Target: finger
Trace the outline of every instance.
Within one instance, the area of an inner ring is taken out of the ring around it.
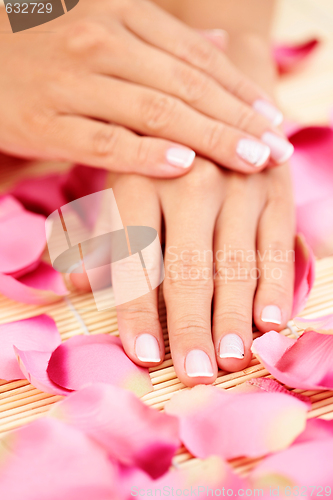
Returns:
[[[155,366],[163,360],[164,354],[164,343],[162,330],[159,319],[158,308],[158,288],[152,289],[152,282],[149,278],[149,271],[146,275],[148,285],[150,289],[149,293],[117,306],[117,313],[119,333],[124,349],[129,357],[136,363],[143,366]],[[153,186],[149,180],[135,176],[122,176],[113,183],[114,193],[124,226],[130,230],[129,226],[147,226],[156,230],[160,237],[161,215],[159,201]],[[121,280],[129,279],[129,286],[136,285],[136,271],[131,269],[128,277],[129,268],[125,267],[126,274],[122,273]],[[133,256],[133,242],[130,237],[132,233],[128,232],[130,250]],[[148,264],[147,259],[143,257],[147,272]],[[113,282],[117,277],[113,276]],[[156,266],[160,266],[157,261]]]
[[[244,131],[260,139],[267,131],[281,139],[281,133],[273,128],[270,121],[257,113],[253,108],[228,92],[214,79],[200,70],[178,59],[171,55],[143,42],[132,35],[128,35],[123,42],[121,37],[119,51],[123,52],[123,57],[109,57],[113,52],[112,48],[114,43],[111,37],[106,39],[103,48],[96,52],[95,63],[95,70],[116,77],[164,92],[166,94],[175,96],[193,108],[205,115]]]
[[[144,135],[161,137],[165,139],[183,144],[204,156],[209,158],[224,166],[246,173],[252,173],[265,167],[269,160],[270,148],[258,140],[234,128],[207,117],[198,112],[178,99],[159,92],[137,85],[102,76],[96,76],[90,79],[86,79],[79,94],[75,100],[75,112],[107,121],[111,121],[130,128]],[[106,106],[104,95],[110,96]]]
[[[106,124],[98,121],[71,115],[62,115],[57,117],[43,129],[45,152],[52,159],[59,158],[69,161],[73,161],[96,167],[102,167],[116,172],[127,173],[137,173],[153,177],[170,178],[185,174],[192,165],[195,155],[194,151],[184,146],[161,139],[146,137],[141,137],[123,127],[112,124]]]
[[[179,196],[174,195],[172,204],[166,202],[170,196],[166,188],[161,195],[166,224],[165,278],[163,288],[166,305],[170,345],[173,362],[177,376],[186,386],[191,386],[201,383],[212,383],[217,375],[216,359],[211,334],[211,304],[213,291],[212,268],[212,237],[216,214],[221,200],[214,193],[207,204],[207,192],[204,184],[212,181],[212,176],[206,170],[204,161],[197,161],[195,166],[197,177],[191,179],[191,186],[179,182]],[[195,203],[188,203],[188,198],[182,195],[190,189]],[[211,185],[210,191],[214,192]],[[205,210],[201,209],[205,204]]]
[[[170,15],[148,2],[140,2],[140,5],[134,2],[129,9],[124,9],[123,22],[128,28],[145,41],[171,54],[204,71],[218,81],[228,91],[250,105],[256,107],[258,112],[271,119],[276,126],[282,122],[283,117],[280,111],[276,109],[264,92],[233,65],[222,51],[215,47],[207,40],[195,31]]]
[[[253,299],[257,281],[255,244],[256,236],[257,222],[261,206],[260,194],[256,192],[255,184],[249,178],[234,176],[229,186],[228,196],[225,201],[216,225],[214,246],[215,264],[213,328],[213,335],[218,365],[223,369],[229,371],[237,371],[246,367],[251,359]]]
[[[258,230],[258,265],[260,276],[254,303],[254,316],[255,324],[262,333],[273,329],[279,331],[285,327],[291,315],[293,299],[294,275],[294,241],[295,229],[292,194],[289,175],[285,167],[281,167],[276,171],[270,171],[270,178],[271,192],[266,206],[260,219]],[[274,178],[281,173],[281,168],[285,170],[283,184]]]

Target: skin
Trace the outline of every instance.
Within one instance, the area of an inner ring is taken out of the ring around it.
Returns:
[[[268,120],[253,110],[252,103],[258,99],[270,99],[267,94],[233,64],[223,51],[195,30],[147,0],[81,0],[74,10],[48,24],[51,34],[40,32],[40,27],[9,36],[10,26],[4,9],[0,9],[0,68],[7,68],[0,76],[0,151],[27,157],[70,160],[123,173],[135,173],[166,178],[184,175],[188,170],[170,164],[167,160],[167,151],[172,147],[189,148],[220,165],[242,172],[251,173],[273,164],[268,158],[261,167],[255,167],[236,154],[237,142],[242,138],[250,138],[258,142],[264,132],[269,131],[282,135]]]
[[[252,319],[261,332],[284,329],[290,316],[293,297],[294,268],[293,253],[295,228],[291,180],[288,164],[253,175],[245,175],[230,172],[205,159],[197,158],[189,175],[173,180],[155,180],[133,175],[110,175],[109,184],[113,189],[124,225],[147,225],[155,228],[161,236],[162,218],[165,225],[165,276],[163,291],[166,304],[170,347],[175,370],[179,378],[185,385],[192,386],[200,383],[209,384],[215,381],[218,367],[229,372],[245,369],[251,359]],[[142,366],[154,366],[158,364],[141,362],[136,355],[135,344],[140,334],[149,333],[157,339],[162,360],[164,353],[164,344],[157,309],[157,290],[117,308],[119,331],[126,352],[133,361]],[[266,39],[257,34],[239,34],[229,42],[229,53],[240,69],[245,71],[269,92],[274,92],[274,72]],[[213,371],[212,377],[189,377],[186,371],[186,355],[194,349],[200,349],[209,356]],[[245,359],[221,359],[219,352],[221,339],[229,333],[236,333],[242,338],[245,348]],[[268,305],[278,306],[282,313],[281,325],[261,321],[262,310]],[[84,289],[84,276],[72,278]],[[247,256],[256,254],[256,261],[248,261]],[[238,265],[246,271],[237,276]],[[227,255],[220,252],[225,248],[230,249]],[[257,272],[262,276],[256,279]]]

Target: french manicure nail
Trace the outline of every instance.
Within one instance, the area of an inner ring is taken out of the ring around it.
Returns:
[[[266,145],[261,144],[260,142],[249,139],[242,138],[238,143],[236,150],[237,154],[244,160],[253,165],[259,167],[265,164],[271,154],[270,148]]]
[[[242,339],[236,334],[227,334],[221,339],[219,357],[223,359],[225,358],[229,358],[244,359],[244,345]]]
[[[137,356],[140,361],[147,362],[157,362],[161,361],[159,347],[158,343],[156,339],[153,335],[147,334],[142,334],[137,337],[135,344],[135,351]]]
[[[186,372],[189,377],[211,377],[214,375],[211,362],[209,357],[204,351],[195,349],[189,352],[186,357],[185,362],[185,368]]]
[[[274,305],[269,305],[265,307],[264,308],[261,315],[261,319],[263,322],[272,323],[280,325],[282,321],[282,316],[280,308]]]
[[[282,112],[278,110],[275,106],[268,101],[261,99],[259,99],[254,102],[252,106],[255,111],[267,118],[271,122],[273,126],[277,126],[281,124],[283,121],[283,116]]]
[[[179,148],[175,147],[167,149],[166,158],[168,163],[174,166],[182,168],[189,168],[192,164],[194,160],[196,155],[194,151],[190,149],[184,148]]]
[[[271,156],[277,163],[281,164],[286,162],[292,155],[294,151],[294,147],[290,142],[283,138],[273,133],[269,132],[265,132],[261,138],[264,143],[268,145],[271,150]]]

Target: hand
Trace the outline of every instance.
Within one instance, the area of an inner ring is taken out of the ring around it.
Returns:
[[[250,176],[228,172],[203,159],[197,158],[193,170],[187,176],[172,180],[155,180],[133,175],[111,175],[110,180],[124,225],[142,225],[154,227],[161,235],[161,221],[164,216],[166,232],[164,296],[166,304],[168,329],[173,363],[179,379],[188,386],[200,383],[212,383],[217,375],[217,367],[229,371],[243,370],[251,361],[252,317],[261,332],[283,329],[290,317],[293,297],[294,263],[293,257],[294,233],[293,201],[289,171],[286,165]],[[156,366],[164,357],[164,342],[158,315],[158,294],[155,290],[144,296],[117,308],[119,331],[126,353],[135,362],[143,366]],[[85,275],[73,274],[72,281],[81,288],[88,288]],[[213,299],[213,318],[210,313]]]
[[[47,24],[52,33],[40,33],[40,28],[12,35],[0,34],[0,65],[2,69],[0,81],[0,150],[18,155],[48,159],[62,159],[122,172],[133,172],[159,177],[173,177],[184,174],[195,158],[193,150],[219,163],[236,170],[249,173],[265,167],[270,160],[279,163],[292,153],[292,147],[272,125],[281,122],[282,116],[260,89],[231,64],[225,54],[201,35],[146,0],[81,0],[77,6],[64,16]],[[3,10],[0,14],[0,25],[6,29],[6,14]]]

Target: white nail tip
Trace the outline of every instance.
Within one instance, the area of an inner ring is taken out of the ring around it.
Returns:
[[[294,151],[294,146],[288,141],[282,137],[270,132],[266,132],[261,136],[262,141],[270,147],[271,151],[271,156],[277,163],[282,164],[286,162],[292,155]]]
[[[223,359],[228,358],[244,359],[244,345],[242,339],[238,335],[234,334],[228,334],[221,339],[219,357]]]
[[[212,377],[214,375],[213,372],[191,372],[186,374],[191,378],[200,377]]]
[[[269,146],[265,145],[253,140],[249,139],[241,139],[237,145],[236,151],[239,156],[246,161],[251,164],[257,167],[264,165],[267,161],[271,153]]]
[[[182,148],[175,148],[177,147],[168,149],[166,154],[166,158],[169,164],[179,167],[184,168],[189,168],[192,164],[195,158],[196,154],[193,150]]]

